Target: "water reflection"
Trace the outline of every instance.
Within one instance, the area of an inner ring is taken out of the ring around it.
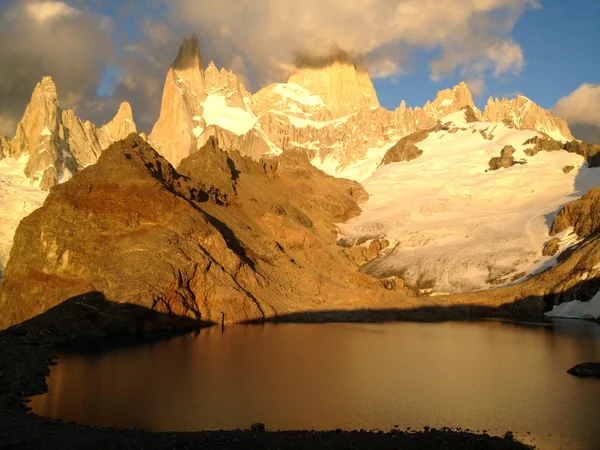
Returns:
[[[484,321],[431,324],[409,323],[379,324],[277,324],[210,329],[168,340],[86,354],[63,353],[50,373],[48,394],[33,398],[31,405],[38,414],[85,423],[120,427],[131,426],[151,430],[192,430],[246,427],[261,420],[271,429],[391,428],[395,425],[413,428],[451,426],[480,430],[515,431],[526,439],[531,434],[540,448],[599,449],[600,380],[580,380],[565,373],[569,367],[586,360],[600,360],[600,327],[590,323],[571,321],[517,323]]]

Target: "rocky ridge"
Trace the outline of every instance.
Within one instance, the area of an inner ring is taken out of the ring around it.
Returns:
[[[360,212],[357,201],[366,195],[358,183],[332,178],[315,169],[303,154],[291,152],[270,160],[258,162],[238,154],[222,152],[214,140],[180,164],[180,174],[140,138],[133,135],[101,153],[99,161],[53,189],[42,207],[25,218],[19,226],[4,276],[0,301],[0,326],[5,327],[37,315],[69,298],[92,292],[102,292],[110,301],[139,305],[148,309],[214,323],[258,320],[303,309],[349,309],[364,304],[366,298],[378,305],[391,305],[394,297],[403,294],[401,285],[385,283],[356,272],[356,266],[335,243],[335,222],[344,221]]]
[[[517,128],[533,130],[540,132],[556,140],[565,141],[570,141],[574,140],[566,122],[562,119],[554,117],[546,110],[537,105],[528,98],[520,95],[513,99],[497,99],[489,98],[483,113],[483,119],[492,122],[497,122],[508,121],[513,123]]]
[[[61,181],[70,178],[76,171],[96,162],[101,151],[113,142],[123,138],[136,129],[129,103],[122,103],[116,116],[108,123],[100,128],[96,128],[92,123],[81,121],[72,110],[62,110],[59,104],[56,87],[51,77],[44,77],[35,87],[31,99],[17,128],[15,136],[11,141],[4,137],[0,143],[1,152],[4,156],[16,159],[26,157],[27,161],[24,171],[28,178],[42,189],[47,190]]]
[[[381,107],[367,72],[349,61],[336,61],[321,67],[300,67],[286,82],[267,86],[252,95],[244,89],[234,74],[223,69],[219,71],[212,62],[204,70],[197,38],[193,36],[184,41],[179,54],[167,75],[160,117],[150,136],[150,142],[174,165],[204,145],[214,135],[226,150],[242,150],[255,159],[296,150],[305,152],[316,166],[332,175],[348,177],[360,181],[370,174],[357,175],[347,169],[376,153],[380,158],[404,136],[433,127],[443,117],[467,107],[471,109],[475,119],[495,122],[510,121],[518,128],[539,130],[551,136],[571,141],[571,135],[565,123],[523,97],[512,100],[490,101],[483,115],[474,105],[471,93],[465,83],[439,92],[434,101],[428,102],[421,108],[407,108],[404,100],[394,112]]]

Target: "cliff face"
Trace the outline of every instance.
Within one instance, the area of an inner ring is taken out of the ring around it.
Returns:
[[[301,86],[311,93],[320,97],[328,108],[332,111],[334,117],[341,117],[364,108],[376,108],[380,107],[376,92],[368,74],[365,70],[357,70],[352,63],[334,62],[325,68],[304,68],[296,71],[287,82]]]

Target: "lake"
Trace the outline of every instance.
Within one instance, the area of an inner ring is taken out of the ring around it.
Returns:
[[[545,449],[600,449],[600,379],[579,379],[566,373],[571,366],[586,361],[600,361],[600,325],[581,321],[558,320],[553,322],[526,323],[497,321],[430,323],[338,324],[268,324],[204,329],[197,333],[133,345],[106,344],[83,352],[59,353],[58,364],[52,367],[46,394],[31,398],[30,405],[37,414],[85,424],[176,431],[248,428],[254,422],[264,422],[267,429],[375,429],[439,427],[461,427],[501,435],[510,429],[518,439]]]

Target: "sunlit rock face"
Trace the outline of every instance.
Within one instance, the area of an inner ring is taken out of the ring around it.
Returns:
[[[178,171],[138,136],[131,136],[108,147],[96,164],[52,189],[45,203],[20,223],[4,276],[0,305],[0,328],[28,319],[70,298],[91,292],[102,292],[109,301],[139,305],[149,310],[184,316],[209,322],[246,322],[304,310],[342,310],[360,307],[390,307],[399,298],[406,299],[401,282],[385,283],[356,271],[356,265],[336,244],[335,223],[348,220],[361,212],[357,201],[367,196],[358,183],[331,177],[313,167],[302,152],[289,152],[265,161],[257,162],[236,152],[223,152],[214,139],[182,162]]]
[[[137,132],[130,105],[126,102],[122,103],[115,117],[108,123],[100,128],[89,122],[80,120],[72,110],[64,110],[60,107],[58,93],[52,78],[44,77],[36,86],[13,138],[0,137],[0,278],[9,255],[15,231],[21,219],[43,204],[48,190],[57,184],[68,180],[75,173],[88,166],[96,163],[102,151],[112,143],[125,138],[128,134]]]
[[[47,190],[59,182],[69,178],[78,170],[96,162],[102,150],[113,142],[125,138],[130,132],[137,132],[130,105],[126,102],[122,103],[117,114],[109,123],[98,129],[94,124],[80,120],[72,110],[62,110],[59,103],[56,87],[51,77],[44,77],[36,86],[23,116],[17,127],[15,136],[6,147],[5,155],[18,159],[26,156],[25,174],[31,181],[42,189]]]

